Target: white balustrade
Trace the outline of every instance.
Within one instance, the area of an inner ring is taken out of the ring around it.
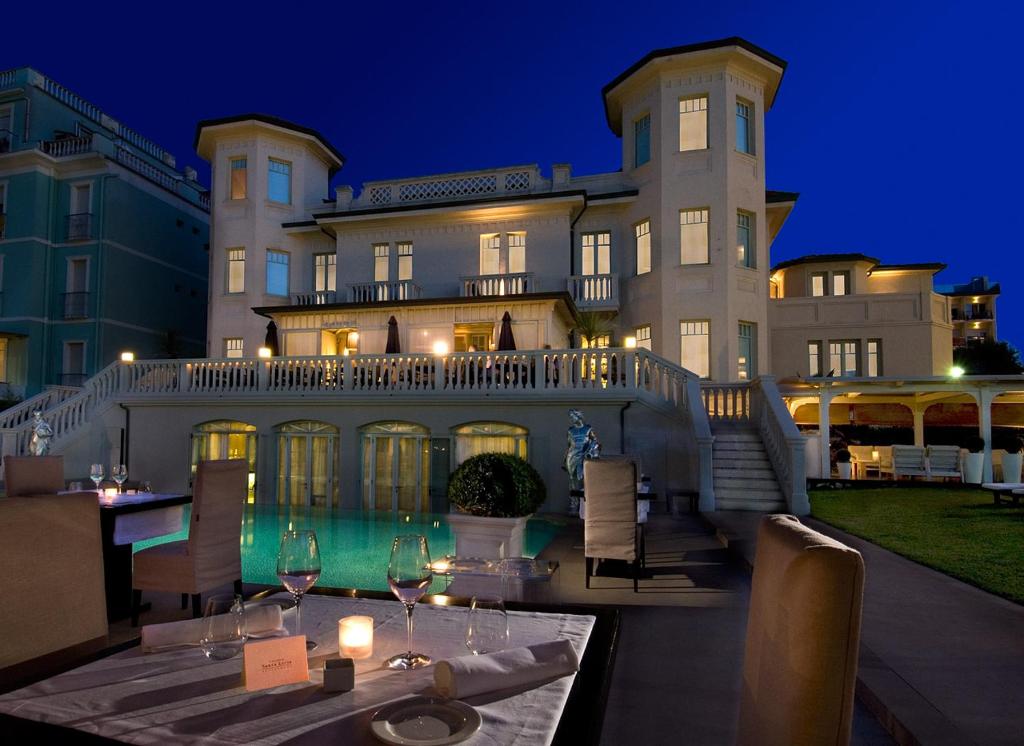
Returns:
[[[337,303],[336,291],[312,291],[310,292],[293,294],[292,300],[294,305],[313,306]]]
[[[542,185],[547,185],[536,166],[524,166],[503,169],[454,173],[389,181],[367,182],[359,199],[352,203],[354,207],[371,207],[407,203],[467,199],[490,196],[510,195],[535,191]]]
[[[571,275],[567,280],[567,289],[578,308],[611,307],[619,307],[618,274],[596,274],[594,275]]]
[[[790,512],[796,515],[807,515],[810,511],[806,489],[805,454],[805,441],[789,413],[772,376],[761,376],[752,384],[752,409],[764,446],[775,471],[781,489],[786,499]]]
[[[534,286],[533,273],[510,273],[506,274],[462,276],[462,297],[493,296],[518,295],[537,291]]]
[[[388,281],[359,283],[348,285],[349,291],[349,302],[358,303],[368,303],[407,300],[419,298],[421,293],[420,287],[410,280]]]
[[[751,417],[750,399],[751,387],[749,383],[723,383],[701,382],[701,393],[708,416],[712,422],[726,421],[733,422],[748,422]]]

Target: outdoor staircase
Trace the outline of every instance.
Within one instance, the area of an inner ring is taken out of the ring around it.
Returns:
[[[746,510],[768,512],[788,512],[786,500],[777,480],[776,474],[760,434],[754,426],[746,423],[713,422],[713,481],[717,510]]]

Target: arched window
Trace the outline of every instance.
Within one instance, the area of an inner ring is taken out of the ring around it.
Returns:
[[[282,505],[307,506],[337,508],[339,501],[338,461],[339,429],[327,423],[315,421],[295,421],[281,424],[275,428],[277,435],[277,502]]]
[[[426,427],[410,422],[376,422],[361,428],[363,507],[368,510],[385,510],[421,512],[429,509],[431,449],[430,432]]]
[[[513,424],[497,422],[472,422],[453,428],[456,466],[474,455],[482,453],[503,453],[527,458],[527,442],[529,433],[527,429]]]
[[[205,460],[245,459],[248,464],[247,501],[252,504],[255,500],[256,459],[256,426],[244,422],[228,420],[218,420],[199,424],[194,427],[191,436],[190,484],[194,477],[198,463]]]

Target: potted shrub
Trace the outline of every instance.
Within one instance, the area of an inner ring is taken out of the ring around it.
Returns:
[[[1021,483],[1022,461],[1022,450],[1024,447],[1020,437],[1015,434],[1012,434],[1002,439],[1000,446],[1006,452],[1002,460],[1002,481],[1008,483]]]
[[[965,445],[968,452],[964,458],[964,483],[980,484],[982,480],[982,476],[984,463],[984,453],[985,443],[984,439],[977,435],[972,435],[967,440]]]
[[[836,463],[838,474],[840,479],[850,479],[852,468],[850,451],[847,448],[843,447],[836,451]]]
[[[546,499],[545,486],[538,472],[524,459],[506,454],[484,453],[468,459],[457,468],[449,481],[448,498],[453,507],[448,519],[456,538],[455,552],[458,556],[491,559],[522,556],[525,527],[528,519]]]

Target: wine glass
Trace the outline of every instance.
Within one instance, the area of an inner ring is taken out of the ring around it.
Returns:
[[[227,660],[239,654],[248,638],[244,603],[241,596],[236,594],[211,595],[207,601],[204,612],[203,632],[200,641],[200,647],[208,658],[215,660]]]
[[[315,531],[308,530],[287,531],[283,534],[277,563],[277,574],[285,587],[295,598],[295,635],[301,634],[300,608],[302,596],[314,585],[321,573],[321,560]],[[306,646],[308,651],[318,647],[315,641],[307,639]]]
[[[413,611],[416,603],[424,595],[432,580],[431,562],[426,537],[421,535],[401,535],[394,538],[388,569],[388,583],[391,590],[397,598],[405,604],[407,615],[407,651],[393,656],[386,661],[389,668],[399,670],[419,668],[431,664],[431,659],[426,655],[412,652]]]
[[[466,646],[474,655],[478,655],[495,652],[506,648],[509,640],[508,617],[503,601],[500,596],[473,596],[470,607],[466,635]]]
[[[128,475],[125,464],[121,464],[113,467],[111,472],[111,476],[118,486],[118,491],[119,493],[123,491],[123,485],[126,480]]]
[[[96,489],[99,490],[100,486],[105,474],[104,468],[102,464],[91,464],[89,477],[94,483]]]

